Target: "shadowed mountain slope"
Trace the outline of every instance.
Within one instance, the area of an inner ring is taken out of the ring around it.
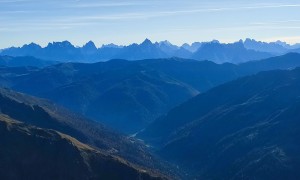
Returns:
[[[146,147],[141,143],[133,138],[128,137],[117,133],[105,127],[100,124],[82,117],[54,104],[44,100],[29,96],[6,89],[0,89],[0,113],[24,123],[46,129],[51,129],[66,134],[75,138],[81,142],[87,144],[97,150],[102,151],[110,155],[121,157],[150,171],[156,172],[159,168],[164,172],[165,165],[147,151]]]
[[[0,114],[0,144],[1,148],[0,153],[0,178],[9,180],[18,179],[72,179],[76,180],[117,179],[163,179],[158,176],[152,175],[143,170],[141,170],[125,161],[121,159],[96,150],[87,145],[83,144],[70,136],[63,134],[53,130],[44,129],[31,126],[25,124],[12,119],[10,117]]]
[[[299,111],[300,105],[300,68],[290,71],[276,71],[264,72],[236,80],[217,87],[195,97],[170,111],[166,116],[157,120],[142,133],[139,136],[156,146],[161,156],[178,164],[181,168],[186,169],[191,173],[193,177],[209,179],[298,179],[300,176],[298,169],[300,165],[300,147],[298,142],[300,137],[300,124],[299,119],[300,115]]]

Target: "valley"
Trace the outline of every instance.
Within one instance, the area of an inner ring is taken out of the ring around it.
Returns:
[[[259,44],[268,49],[268,53],[247,49],[240,43],[226,45],[213,42],[199,45],[199,54],[204,57],[198,59],[174,57],[169,58],[162,53],[154,54],[146,51],[138,45],[131,47],[113,47],[125,52],[119,58],[101,62],[63,62],[58,59],[52,60],[29,56],[0,56],[0,129],[2,150],[0,152],[0,177],[4,179],[21,179],[26,176],[36,180],[46,177],[53,179],[205,179],[298,179],[300,176],[296,168],[300,165],[297,141],[299,136],[299,116],[300,54],[281,50],[287,54],[271,55],[275,44]],[[148,57],[148,59],[126,59],[125,49],[141,48],[133,51],[144,55],[129,54],[136,58]],[[152,41],[146,40],[142,46],[153,46]],[[248,54],[258,60],[249,60],[244,56]],[[91,41],[85,48],[94,48]],[[211,56],[200,51],[216,53]],[[242,50],[240,55],[232,50]],[[37,172],[27,167],[38,168]],[[246,44],[253,48],[253,44]],[[215,49],[210,51],[207,47]],[[61,50],[62,55],[66,50]],[[220,55],[226,52],[226,56]]]

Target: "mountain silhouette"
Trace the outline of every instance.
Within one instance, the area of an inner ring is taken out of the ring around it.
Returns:
[[[236,63],[241,63],[253,60],[257,60],[264,59],[270,57],[274,56],[273,55],[268,53],[251,50],[246,49],[242,41],[231,44],[221,44],[217,42],[206,43],[201,46],[193,55],[192,57],[193,59],[204,60],[210,60],[217,63],[223,63],[227,62]]]
[[[45,48],[33,43],[19,47],[12,47],[1,50],[0,55],[15,56],[32,56],[40,59],[44,59],[63,62],[92,62],[105,61],[113,59],[140,60],[145,59],[168,58],[176,57],[203,60],[209,60],[218,63],[228,62],[233,63],[239,63],[254,60],[264,59],[265,58],[284,54],[290,52],[300,52],[294,49],[298,49],[300,44],[290,45],[280,41],[268,43],[254,40],[249,38],[244,41],[242,39],[238,42],[225,44],[215,40],[208,42],[195,42],[190,45],[186,43],[181,46],[171,44],[168,40],[152,43],[149,39],[145,39],[141,44],[134,43],[127,46],[121,46],[113,44],[113,43],[101,46],[103,47],[97,48],[94,42],[90,41],[81,47],[76,47],[68,41],[49,43]]]
[[[255,50],[255,51],[266,52],[274,54],[279,54],[286,53],[288,52],[288,48],[292,48],[286,44],[287,43],[283,44],[278,42],[274,42],[268,43],[254,40],[254,39],[247,38],[244,42],[244,44],[245,48]]]
[[[153,44],[149,39],[145,39],[141,44],[134,44],[127,46],[124,47],[119,54],[115,55],[114,58],[124,59],[131,60],[135,60],[155,58],[164,58],[169,56],[161,50],[157,44]]]

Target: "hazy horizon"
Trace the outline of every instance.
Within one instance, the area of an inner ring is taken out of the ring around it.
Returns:
[[[67,40],[78,46],[80,46],[92,39],[96,45],[113,43],[122,45],[126,45],[137,42],[142,42],[146,37],[154,41],[169,40],[171,43],[179,45],[186,43],[209,41],[215,39],[227,43],[236,41],[239,39],[249,38],[267,42],[279,40],[284,41],[290,44],[294,44],[300,41],[299,28],[300,30],[300,5],[299,1],[293,0],[285,0],[245,1],[229,0],[225,2],[220,0],[204,1],[189,0],[184,2],[179,0],[153,1],[144,0],[140,1],[130,0],[98,1],[94,0],[59,0],[46,1],[30,0],[1,0],[0,5],[1,22],[0,29],[0,48],[4,48],[14,46],[19,46],[33,42],[45,46],[49,42]]]
[[[134,44],[139,44],[143,43],[146,39],[150,40],[153,43],[159,43],[164,41],[168,41],[169,42],[173,45],[175,45],[179,47],[183,46],[185,44],[191,45],[194,43],[203,43],[215,41],[219,41],[219,43],[224,44],[229,44],[239,42],[240,40],[244,41],[247,39],[249,39],[254,40],[258,42],[273,43],[280,42],[285,43],[292,46],[293,45],[295,45],[300,44],[300,41],[295,43],[289,43],[285,41],[280,40],[268,41],[262,41],[257,39],[249,38],[236,40],[228,42],[224,42],[217,40],[219,39],[214,39],[207,41],[194,41],[190,43],[186,42],[187,43],[177,44],[176,44],[170,41],[165,39],[165,40],[154,41],[149,38],[145,38],[145,39],[139,42],[133,42],[126,44],[118,44],[113,42],[102,44],[97,44],[94,40],[90,40],[81,44],[76,44],[69,40],[53,41],[48,42],[41,44],[40,44],[36,42],[30,42],[23,44],[18,45],[20,46],[11,46],[0,48],[0,49],[4,49],[14,47],[21,47],[25,45],[28,45],[32,43],[39,45],[43,48],[47,46],[50,43],[55,43],[67,41],[69,42],[76,47],[83,47],[83,46],[91,41],[94,43],[97,48],[101,48],[103,46],[112,44],[120,46],[128,46]]]

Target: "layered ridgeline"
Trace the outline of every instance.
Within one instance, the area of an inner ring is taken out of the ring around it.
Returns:
[[[159,58],[169,58],[173,57],[186,58],[191,58],[199,60],[210,60],[219,63],[227,62],[234,63],[239,63],[248,61],[261,59],[294,51],[294,49],[300,48],[299,44],[293,45],[289,45],[281,41],[268,43],[247,39],[244,41],[241,40],[238,42],[226,44],[215,40],[210,42],[196,42],[190,45],[186,44],[179,46],[174,45],[167,41],[157,42],[153,43],[147,39],[145,41],[139,44],[135,43],[127,46],[120,46],[112,44],[107,45],[97,48],[93,42],[91,41],[81,47],[76,47],[67,41],[49,43],[45,48],[33,43],[19,47],[14,47],[3,49],[0,53],[0,55],[19,56],[33,56],[39,58],[67,62],[73,61],[84,62],[89,62],[104,61],[119,58],[129,60],[154,59]]]
[[[236,65],[227,63],[225,64],[217,64],[207,61],[200,61],[174,58],[168,59],[153,59],[137,61],[114,60],[92,64],[68,63],[51,66],[42,69],[18,67],[19,68],[0,68],[0,81],[1,85],[7,87],[33,95],[50,99],[57,103],[121,131],[127,133],[135,133],[145,127],[151,122],[174,107],[194,96],[216,86],[242,76],[252,74],[261,71],[276,69],[287,69],[296,67],[300,65],[300,54],[286,54],[288,55]]]
[[[249,49],[246,49],[242,41],[231,44],[221,44],[217,42],[218,43],[207,43],[202,45],[191,57],[191,58],[199,60],[204,60],[202,59],[210,60],[217,63],[223,63],[227,62],[234,63],[241,63],[253,60],[258,60],[270,57],[275,55],[270,53],[257,51]]]
[[[53,130],[39,128],[22,123],[0,113],[0,133],[1,139],[0,143],[1,147],[0,154],[0,179],[43,179],[47,180],[58,179],[88,180],[105,179],[163,179],[138,168],[121,159],[96,150],[89,146],[81,143],[75,139],[69,136]]]
[[[300,115],[299,111],[300,105],[300,68],[293,70],[281,70],[266,72],[262,72],[256,75],[246,77],[221,85],[195,97],[170,111],[166,116],[157,120],[144,131],[138,135],[156,147],[160,155],[169,160],[178,164],[180,168],[187,169],[191,176],[200,179],[300,179],[300,174],[299,170],[300,164],[300,147],[299,143],[300,137]]]
[[[155,119],[177,105],[198,94],[218,85],[248,74],[252,74],[263,70],[282,69],[286,69],[296,67],[300,65],[300,54],[289,54],[284,56],[237,65],[229,64],[217,64],[207,61],[200,61],[181,59],[176,58],[170,59],[161,59],[137,61],[114,60],[106,62],[91,64],[68,63],[51,66],[42,69],[21,67],[15,68],[0,68],[0,81],[2,86],[13,88],[13,89],[37,96],[50,99],[62,105],[96,120],[104,123],[114,128],[127,133],[134,133],[138,131]]]
[[[62,179],[68,179],[82,173],[78,178],[88,174],[88,177],[95,177],[106,176],[105,172],[108,172],[107,177],[123,179],[118,177],[147,177],[154,173],[159,169],[164,171],[165,166],[147,151],[144,145],[132,138],[121,135],[110,130],[97,123],[81,117],[47,101],[39,99],[6,89],[0,89],[1,137],[1,158],[1,172],[6,171],[9,173],[1,173],[0,177],[5,176],[15,179],[23,174],[28,176],[37,178],[44,173],[50,173],[51,168],[54,171],[52,176],[47,176],[48,178],[55,177]],[[40,172],[33,174],[36,169],[32,169],[33,167],[42,168]],[[131,163],[138,165],[138,166],[131,165]],[[77,172],[72,173],[73,170]]]
[[[50,61],[34,58],[36,57],[24,56],[13,57],[9,56],[0,56],[0,68],[1,66],[10,67],[25,67],[23,66],[32,67],[36,67],[40,68],[52,65],[59,63],[54,61]]]

